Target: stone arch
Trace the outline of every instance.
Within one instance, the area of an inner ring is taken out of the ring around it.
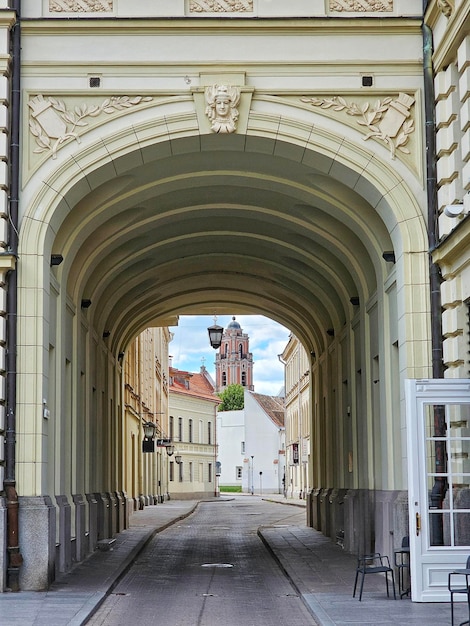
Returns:
[[[164,109],[164,114],[155,119],[150,106],[143,112],[131,115],[132,124],[122,126],[122,119],[113,121],[102,127],[92,130],[87,145],[68,144],[56,161],[49,160],[38,171],[43,182],[38,184],[34,174],[24,196],[29,208],[23,217],[19,250],[36,250],[40,256],[42,248],[49,255],[54,233],[58,232],[61,223],[79,202],[93,194],[93,201],[102,212],[113,202],[119,190],[123,195],[134,183],[128,172],[138,165],[144,167],[153,161],[157,165],[173,154],[195,154],[224,148],[235,153],[257,153],[277,157],[312,168],[316,186],[315,193],[316,201],[325,205],[330,216],[336,215],[352,229],[362,229],[363,236],[368,227],[367,223],[358,224],[360,211],[358,200],[370,205],[388,230],[399,266],[404,253],[423,252],[428,248],[425,223],[419,204],[422,190],[414,177],[406,174],[406,167],[401,162],[386,160],[387,150],[375,148],[375,153],[358,144],[357,132],[338,123],[326,123],[315,113],[281,101],[276,102],[275,114],[267,115],[262,107],[273,103],[260,97],[261,110],[250,113],[246,135],[227,136],[200,134],[197,117],[189,106],[189,99],[180,97],[177,104],[166,102],[156,110]],[[298,207],[302,205],[302,192],[313,190],[294,185],[298,198]],[[342,190],[328,188],[328,182],[341,181]],[[184,176],[165,181],[169,185],[182,183]],[[351,190],[355,195],[355,206],[348,207],[352,197],[344,198]],[[374,263],[381,257],[377,248]],[[373,245],[373,235],[370,231],[369,243]],[[266,178],[270,185],[277,182]],[[100,184],[103,178],[111,181]]]
[[[251,114],[244,134],[218,135],[201,133],[196,116],[185,99],[181,110],[168,103],[165,115],[155,118],[150,107],[143,111],[91,130],[81,145],[70,143],[33,173],[24,191],[19,250],[19,368],[18,439],[34,441],[38,452],[32,462],[21,445],[19,478],[23,493],[37,495],[48,491],[47,451],[38,444],[48,435],[41,417],[42,403],[49,385],[50,333],[54,333],[54,350],[58,353],[57,402],[65,402],[62,389],[95,359],[102,372],[103,402],[120,399],[119,356],[141,329],[166,320],[179,311],[213,313],[214,302],[228,312],[259,312],[282,323],[295,333],[309,353],[318,355],[312,367],[316,397],[328,404],[327,380],[339,387],[343,361],[348,372],[363,368],[357,394],[362,390],[367,461],[354,486],[359,488],[373,475],[373,397],[363,381],[370,376],[371,358],[380,353],[381,376],[422,377],[428,374],[429,350],[426,224],[419,206],[423,190],[403,162],[391,161],[385,148],[373,150],[361,143],[357,130],[324,120],[312,111],[278,102],[275,116],[260,110]],[[394,397],[384,392],[378,401],[385,417],[379,427],[387,434],[387,486],[402,486],[402,477],[394,474],[402,459],[399,448],[400,422],[392,423]],[[388,352],[393,341],[401,345],[399,372],[392,371]],[[63,264],[50,270],[50,253],[64,255]],[[77,414],[79,400],[75,391],[68,400]],[[395,265],[383,260],[382,252],[394,252]],[[83,314],[81,300],[90,299],[94,305]],[[73,373],[60,371],[66,359],[72,363]],[[76,490],[86,490],[85,478],[78,478]],[[321,480],[326,480],[322,467],[314,469]],[[29,372],[27,362],[35,362],[34,372]],[[73,437],[70,428],[64,435],[70,442]],[[31,315],[31,298],[35,303],[35,315]],[[359,310],[352,300],[359,299]]]

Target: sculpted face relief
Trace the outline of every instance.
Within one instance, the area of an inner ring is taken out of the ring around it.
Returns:
[[[206,107],[206,114],[211,122],[211,128],[214,132],[221,133],[233,133],[236,129],[236,124],[239,115],[237,107],[240,100],[240,89],[236,87],[216,84],[206,88],[205,94],[207,106]]]

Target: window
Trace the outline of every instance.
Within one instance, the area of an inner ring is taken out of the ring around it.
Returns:
[[[226,372],[223,372],[222,375],[222,386],[226,386],[227,384],[227,377]]]
[[[242,358],[243,358],[243,347],[241,343],[239,345],[239,357]]]
[[[243,469],[241,466],[237,466],[236,469],[236,478],[237,480],[241,480],[242,479],[242,475]]]
[[[241,454],[245,454],[245,443],[243,440],[241,443]]]
[[[242,386],[246,386],[246,372],[242,372],[241,382]]]
[[[212,482],[212,463],[209,463],[208,466],[208,482]]]
[[[192,482],[193,482],[193,463],[191,462],[189,462],[189,481]]]
[[[208,422],[208,444],[210,445],[212,442],[212,423],[210,422]]]
[[[179,482],[183,482],[183,462],[181,461],[178,466],[179,468]]]
[[[172,439],[173,439],[174,435],[174,420],[173,416],[169,416],[169,438]]]
[[[189,421],[189,427],[188,440],[191,444],[193,441],[193,419],[190,418]]]
[[[183,441],[183,419],[184,418],[180,417],[178,419],[178,437],[179,441]]]
[[[203,430],[203,420],[200,420],[199,423],[199,437],[198,441],[199,443],[203,443],[204,439]]]
[[[174,481],[174,462],[170,462],[169,467],[169,479],[170,481]]]

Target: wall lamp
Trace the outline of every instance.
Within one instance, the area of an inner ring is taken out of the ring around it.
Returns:
[[[171,439],[167,438],[155,439],[157,431],[157,425],[153,422],[147,421],[143,422],[144,438],[142,444],[142,452],[147,453],[151,453],[155,452],[155,443],[157,447],[165,447],[168,456],[172,456],[174,452],[174,447],[172,444]]]
[[[387,262],[394,263],[395,263],[395,253],[392,251],[387,251],[382,254],[383,259]]]
[[[144,422],[143,425],[144,434],[144,438],[142,442],[142,453],[153,453],[155,450],[155,439],[154,439],[156,431],[156,425],[152,422]]]
[[[93,302],[89,299],[82,299],[81,302],[81,307],[82,309],[86,309],[90,307],[92,303]]]
[[[182,459],[181,455],[175,455],[174,459],[177,464],[181,464],[182,460]]]
[[[50,264],[52,266],[59,266],[63,261],[63,256],[59,254],[53,254],[51,255]]]

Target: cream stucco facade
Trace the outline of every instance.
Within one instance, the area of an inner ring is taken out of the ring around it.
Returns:
[[[171,337],[167,328],[147,328],[131,344],[123,357],[124,377],[124,411],[123,415],[124,429],[122,465],[124,469],[124,490],[126,497],[132,500],[134,510],[149,504],[155,504],[167,498],[169,493],[168,478],[168,456],[165,446],[155,446],[154,453],[143,453],[144,423],[150,422],[156,425],[155,440],[169,440],[169,417],[168,408],[169,404],[168,345]]]
[[[246,0],[242,2],[85,0],[78,5],[68,0],[22,0],[20,28],[15,26],[15,9],[0,1],[2,82],[0,178],[3,243],[2,320],[17,319],[17,363],[14,394],[6,374],[2,377],[5,408],[0,429],[17,437],[14,448],[9,434],[1,472],[7,489],[19,495],[19,544],[5,550],[21,589],[44,589],[54,576],[57,499],[68,504],[74,521],[89,493],[122,492],[135,484],[122,468],[125,402],[121,358],[145,327],[172,325],[178,314],[263,313],[290,328],[308,354],[310,458],[306,486],[312,490],[349,489],[350,497],[345,509],[345,546],[355,553],[373,542],[390,552],[392,530],[404,535],[406,524],[407,463],[404,379],[432,377],[433,365],[426,141],[428,99],[423,68],[423,10],[422,1]],[[453,201],[466,186],[468,128],[454,125],[468,110],[468,2],[430,2],[425,18],[439,44],[434,54],[437,82],[436,114],[444,116],[438,132],[440,206]],[[445,361],[460,370],[458,350],[465,290],[465,251],[437,246],[434,259],[444,267]],[[0,509],[3,533],[14,510]],[[42,536],[41,549],[30,540],[32,525]],[[319,508],[312,492],[309,501],[310,520]],[[1,326],[2,356],[8,339],[6,322]],[[15,128],[20,131],[19,160],[14,148]],[[442,233],[450,232],[454,223],[440,219]],[[466,230],[463,223],[453,234],[455,243]],[[9,44],[22,41],[11,57]],[[362,531],[354,534],[353,518]]]

